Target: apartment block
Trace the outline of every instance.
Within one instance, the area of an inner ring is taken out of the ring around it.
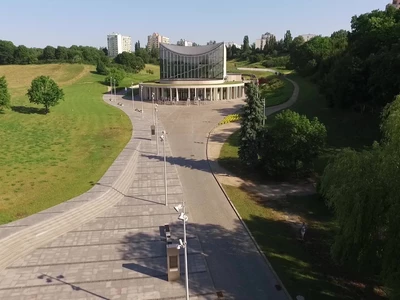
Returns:
[[[107,36],[108,54],[109,57],[115,57],[119,54],[123,52],[132,52],[132,40],[130,36],[124,36],[120,34],[116,33],[114,33]]]
[[[147,48],[151,48],[156,47],[154,48],[159,48],[161,43],[166,44],[170,44],[170,39],[167,37],[163,36],[158,33],[153,33],[153,34],[148,36]]]

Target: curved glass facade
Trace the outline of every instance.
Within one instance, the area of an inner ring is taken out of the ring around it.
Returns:
[[[225,60],[224,55],[225,47],[224,43],[219,43],[211,51],[209,46],[203,46],[207,52],[201,53],[202,49],[202,46],[195,47],[173,46],[167,45],[169,46],[160,45],[160,80],[166,80],[170,79],[173,80],[196,80],[201,79],[205,80],[209,79],[222,80],[224,79],[224,68]],[[179,53],[179,49],[183,52],[184,53]],[[180,49],[178,48],[186,48],[184,49]]]

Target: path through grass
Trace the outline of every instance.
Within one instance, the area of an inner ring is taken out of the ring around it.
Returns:
[[[55,205],[80,194],[91,188],[91,183],[99,180],[129,140],[132,130],[129,118],[119,110],[104,103],[101,94],[106,91],[105,85],[100,84],[104,77],[89,72],[94,67],[79,65],[41,65],[39,66],[0,66],[0,74],[5,74],[11,90],[13,110],[9,110],[0,116],[0,191],[0,223],[6,223],[29,215]],[[29,103],[25,93],[32,78],[43,74],[51,76],[63,87],[66,98],[47,115],[41,113],[41,107]]]

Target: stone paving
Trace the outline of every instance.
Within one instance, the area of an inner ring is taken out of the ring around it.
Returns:
[[[165,238],[162,231],[163,225],[170,224],[173,239],[183,238],[183,229],[172,206],[183,202],[183,191],[175,166],[167,162],[168,194],[168,206],[164,206],[165,196],[162,154],[163,149],[160,143],[160,156],[156,155],[156,142],[150,139],[151,114],[142,119],[140,113],[131,111],[126,107],[119,107],[130,116],[134,126],[134,134],[130,143],[101,180],[87,193],[35,215],[0,227],[0,254],[5,254],[0,259],[0,299],[183,299],[185,294],[183,249],[181,253],[181,280],[176,282],[167,282]],[[189,282],[191,299],[217,299],[216,292],[206,262],[200,241],[195,232],[188,227],[188,256]],[[171,156],[168,139],[166,145],[166,154]]]

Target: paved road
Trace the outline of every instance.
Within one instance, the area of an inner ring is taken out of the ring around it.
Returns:
[[[259,253],[210,172],[209,166],[206,158],[206,142],[208,134],[212,129],[223,117],[237,110],[245,102],[237,101],[223,101],[206,105],[186,107],[182,106],[159,106],[159,117],[168,131],[168,136],[173,156],[173,161],[177,166],[179,175],[183,186],[184,196],[188,204],[190,216],[190,227],[194,227],[203,249],[210,272],[217,290],[222,290],[225,296],[235,299],[287,299],[283,291],[278,291],[275,287],[277,280]]]

